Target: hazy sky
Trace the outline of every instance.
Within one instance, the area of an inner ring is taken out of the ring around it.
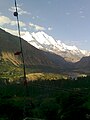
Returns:
[[[81,49],[85,49],[90,51],[90,0],[17,0],[19,16],[21,30],[21,34],[22,34],[26,31],[33,32],[43,31],[47,33],[49,35],[53,36],[53,38],[60,40],[68,45],[75,45]],[[14,0],[0,0],[0,27],[15,34],[16,34],[17,27],[16,23],[16,19],[13,15],[14,9]]]

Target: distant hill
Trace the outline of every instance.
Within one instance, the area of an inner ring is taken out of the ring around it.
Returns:
[[[75,69],[82,72],[90,73],[90,56],[86,57],[83,57],[81,60],[76,63],[75,64]]]

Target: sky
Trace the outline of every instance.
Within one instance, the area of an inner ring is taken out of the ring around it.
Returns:
[[[17,0],[18,11],[19,15],[19,20],[20,24],[21,34],[22,35],[27,31],[31,33],[34,32],[44,31],[46,33],[54,38],[54,39],[59,40],[62,42],[63,42],[68,45],[74,45],[81,49],[90,51],[90,0]],[[0,28],[4,29],[9,32],[16,35],[17,33],[17,29],[16,18],[13,14],[14,11],[15,13],[14,0],[0,0]]]

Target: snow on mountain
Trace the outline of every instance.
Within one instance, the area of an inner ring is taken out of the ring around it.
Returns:
[[[34,33],[34,32],[32,33],[26,32],[25,35],[22,36],[22,38],[32,45],[38,49],[40,49],[46,51],[52,52],[61,56],[65,58],[66,60],[74,62],[79,61],[82,57],[87,56],[89,56],[90,54],[90,52],[89,52],[85,50],[81,50],[79,49],[75,46],[70,46],[63,43],[59,40],[56,40],[52,37],[48,35],[42,31],[40,32]]]

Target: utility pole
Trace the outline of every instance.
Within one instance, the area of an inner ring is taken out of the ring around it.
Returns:
[[[25,66],[24,54],[23,54],[22,41],[20,31],[19,19],[18,14],[18,9],[16,0],[15,0],[15,4],[16,12],[15,10],[14,15],[17,19],[18,33],[20,41],[20,51],[15,53],[15,55],[20,55],[21,54],[23,66],[23,74],[24,82],[26,89],[26,96],[28,94],[27,85],[26,73]]]

